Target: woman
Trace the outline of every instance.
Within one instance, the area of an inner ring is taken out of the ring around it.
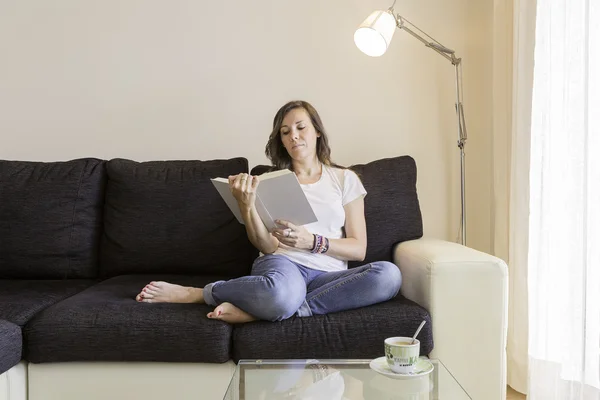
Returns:
[[[303,226],[296,226],[287,221],[277,221],[281,228],[269,232],[260,219],[255,206],[255,193],[261,179],[244,173],[229,177],[230,188],[240,207],[249,239],[262,254],[254,262],[250,276],[211,283],[202,288],[184,287],[163,282],[150,282],[135,299],[142,302],[205,303],[217,307],[206,316],[230,323],[242,323],[259,319],[273,321],[286,319],[294,315],[302,317],[341,311],[370,305],[391,299],[398,293],[401,282],[400,270],[391,262],[374,262],[357,268],[347,269],[347,260],[364,260],[367,243],[364,204],[365,190],[356,173],[331,163],[327,136],[317,111],[306,101],[294,101],[286,104],[275,115],[272,132],[266,147],[266,154],[276,169],[289,168],[295,173],[319,221]]]

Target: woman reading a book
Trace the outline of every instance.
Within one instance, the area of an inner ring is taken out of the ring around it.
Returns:
[[[207,317],[231,323],[241,323],[257,320],[279,321],[295,315],[302,317],[342,311],[379,303],[395,297],[401,285],[401,275],[398,267],[389,262],[374,262],[348,270],[347,262],[353,260],[364,261],[367,243],[364,204],[365,189],[356,173],[331,163],[327,136],[317,111],[307,102],[296,101],[285,104],[275,115],[272,132],[266,146],[266,154],[275,169],[291,169],[295,174],[319,221],[299,227],[287,221],[277,221],[279,228],[268,231],[255,208],[255,194],[261,178],[244,173],[229,177],[230,188],[240,208],[249,239],[262,254],[254,262],[250,276],[210,283],[203,288],[184,287],[164,282],[150,282],[135,299],[145,302],[205,303],[216,307]]]

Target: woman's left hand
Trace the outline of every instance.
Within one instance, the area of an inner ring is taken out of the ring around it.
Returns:
[[[297,226],[288,221],[280,220],[275,220],[276,224],[286,227],[282,229],[274,229],[271,233],[282,243],[288,246],[308,250],[312,250],[314,243],[314,236],[302,226]]]

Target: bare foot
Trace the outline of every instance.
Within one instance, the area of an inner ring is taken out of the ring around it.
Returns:
[[[258,319],[242,310],[230,303],[224,302],[218,306],[211,312],[207,314],[207,318],[221,320],[231,324],[245,323],[257,320]]]
[[[205,303],[203,295],[203,288],[185,287],[160,281],[154,281],[146,285],[140,293],[136,297],[137,302],[155,303]]]

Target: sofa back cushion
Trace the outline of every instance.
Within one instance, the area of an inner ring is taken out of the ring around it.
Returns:
[[[365,213],[368,243],[365,260],[361,262],[349,262],[349,268],[375,261],[393,261],[393,251],[394,245],[401,242],[421,238],[423,233],[422,217],[416,187],[417,175],[416,164],[413,158],[408,156],[397,157],[377,160],[366,164],[354,165],[349,167],[359,175],[367,192],[365,199]]]
[[[354,165],[349,168],[358,174],[367,192],[365,199],[365,214],[368,242],[365,260],[360,262],[349,262],[349,267],[354,267],[375,261],[393,261],[393,249],[395,244],[408,240],[417,239],[423,236],[422,218],[416,188],[416,164],[413,158],[409,156],[400,156],[392,158],[382,159],[365,164]],[[265,165],[257,165],[252,170],[252,175],[258,175],[269,171],[273,168]]]
[[[101,275],[106,277],[126,274],[157,273],[239,276],[249,273],[252,261],[257,256],[257,252],[248,240],[244,226],[238,222],[211,182],[209,178],[222,177],[248,171],[248,161],[242,157],[226,160],[198,161],[162,161],[138,162],[122,159],[114,159],[107,162],[108,179],[104,217],[104,230],[101,249]]]
[[[49,162],[0,161],[0,278],[35,279],[95,278],[97,274],[97,262],[106,176],[104,161],[90,158],[62,162]]]

